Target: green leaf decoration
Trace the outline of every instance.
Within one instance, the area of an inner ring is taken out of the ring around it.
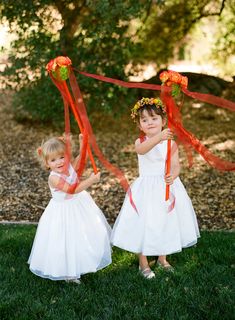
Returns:
[[[181,91],[180,85],[176,84],[173,84],[172,87],[172,96],[174,97],[178,97],[180,95]]]
[[[69,71],[67,66],[64,66],[60,67],[60,73],[59,71],[61,80],[63,80],[63,81],[68,79],[69,77]]]

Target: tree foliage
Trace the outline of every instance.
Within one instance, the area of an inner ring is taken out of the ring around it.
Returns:
[[[9,57],[10,64],[5,71],[8,83],[14,85],[18,91],[16,105],[19,110],[28,110],[33,118],[39,117],[45,120],[61,116],[62,103],[58,93],[45,71],[45,65],[50,59],[60,55],[68,55],[76,68],[92,73],[98,73],[117,78],[125,79],[124,66],[130,59],[133,43],[132,38],[129,34],[129,24],[132,19],[140,17],[149,1],[122,0],[103,0],[89,1],[81,0],[77,1],[61,0],[52,1],[48,0],[20,1],[8,0],[2,2],[1,14],[9,23],[12,32],[16,33],[17,38],[12,44],[11,51]],[[111,86],[80,76],[79,80],[83,91],[89,103],[90,108],[98,108],[109,109],[111,104],[109,102],[112,98],[112,105],[120,104],[122,96],[128,96],[125,89]]]
[[[47,120],[61,118],[62,104],[59,94],[46,73],[45,66],[49,60],[59,55],[68,55],[77,69],[100,74],[125,80],[127,76],[125,68],[129,62],[136,63],[140,62],[153,61],[159,66],[167,65],[177,50],[180,51],[185,45],[187,35],[193,27],[200,19],[210,16],[218,17],[222,26],[221,31],[221,37],[218,41],[218,48],[222,52],[224,47],[231,55],[234,51],[234,43],[231,38],[234,27],[232,20],[232,0],[213,0],[209,1],[187,0],[124,0],[30,0],[0,0],[0,14],[2,22],[7,22],[12,33],[16,34],[16,39],[12,42],[9,57],[9,63],[4,73],[7,84],[17,89],[16,99],[14,104],[18,113],[28,112],[32,118]],[[135,91],[99,82],[82,76],[77,76],[86,100],[90,109],[94,110],[101,109],[118,113],[133,102]],[[225,8],[230,13],[225,16],[223,14]],[[229,29],[226,29],[225,23],[229,23]],[[133,72],[134,66],[129,72]]]
[[[194,27],[196,23],[200,22],[201,19],[214,16],[219,17],[222,22],[225,18],[222,15],[226,2],[225,0],[200,0],[202,1],[194,0],[189,1],[187,0],[168,0],[170,1],[165,1],[160,5],[152,5],[151,9],[146,22],[140,33],[140,39],[143,55],[139,56],[140,59],[151,60],[155,62],[158,66],[169,63],[173,57],[175,59],[175,53],[182,54],[181,50],[187,43],[187,36]],[[230,9],[231,3],[227,5]]]
[[[223,66],[227,70],[231,72],[231,66],[234,65],[235,53],[235,24],[234,20],[235,16],[235,2],[231,0],[228,0],[224,11],[218,22],[218,29],[216,37],[215,45],[212,51],[212,57],[216,60],[218,64]]]

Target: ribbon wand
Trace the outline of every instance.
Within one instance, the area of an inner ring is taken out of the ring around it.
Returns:
[[[68,109],[67,111],[69,105],[71,108],[79,128],[81,133],[87,134],[87,131],[82,122],[79,113],[79,111],[76,106],[67,85],[66,81],[69,77],[72,63],[70,59],[66,57],[61,56],[51,60],[47,65],[46,68],[52,80],[61,93],[64,101],[65,115],[67,112],[66,121],[66,126],[68,131],[68,126],[67,122],[69,122]],[[98,172],[89,144],[86,147],[93,169],[94,173]],[[67,135],[69,132],[66,132]]]
[[[168,129],[171,129],[172,127],[170,119],[172,119],[172,111],[171,104],[165,102],[167,101],[166,96],[170,93],[165,91],[169,91],[167,87],[164,86],[164,83],[161,88],[161,100],[163,101],[165,105],[166,111],[168,118]],[[171,168],[171,156],[172,152],[171,147],[171,141],[169,138],[167,141],[167,153],[165,170],[165,174],[168,175],[170,174]],[[169,200],[170,192],[170,185],[168,184],[166,185],[165,196],[165,201]]]
[[[67,57],[59,56],[49,62],[46,67],[51,79],[61,94],[64,102],[65,124],[65,132],[67,137],[69,136],[70,128],[69,107],[71,108],[77,123],[82,133],[84,132],[84,137],[81,155],[81,159],[77,172],[79,178],[85,166],[86,158],[85,156],[87,151],[92,164],[94,173],[98,172],[91,150],[91,147],[94,152],[106,169],[113,173],[118,178],[121,185],[128,194],[131,205],[138,214],[138,212],[132,197],[132,193],[127,180],[121,170],[110,163],[104,156],[98,146],[90,123],[87,114],[85,105],[78,85],[74,74],[71,60]],[[70,83],[71,94],[66,82],[68,78]],[[70,160],[70,152],[67,152],[67,159]],[[66,139],[68,147],[70,142],[69,139]],[[89,138],[89,145],[88,142],[88,136]]]
[[[170,174],[171,166],[171,141],[172,140],[168,139],[167,144],[167,151],[166,168],[166,175]],[[165,199],[166,201],[169,200],[170,188],[170,184],[166,185]],[[169,105],[168,108],[167,113],[169,114],[169,118],[173,117],[172,116],[172,111]],[[168,122],[168,129],[171,129],[171,123],[169,119]]]
[[[161,82],[162,80],[161,94],[161,98],[165,106],[168,118],[168,129],[172,129],[172,125],[171,121],[173,120],[173,108],[176,112],[176,110],[174,107],[175,103],[173,98],[179,96],[181,91],[181,88],[187,88],[188,82],[188,81],[187,77],[184,77],[178,73],[173,71],[164,71],[159,75]],[[166,171],[166,175],[169,175],[171,171],[171,157],[172,153],[171,142],[170,138],[167,142],[167,148]],[[170,196],[170,185],[166,185],[165,200],[169,200]],[[179,116],[175,114],[176,118],[179,118]]]
[[[72,109],[73,113],[78,125],[81,132],[82,133],[84,133],[83,125],[82,124],[81,119],[80,119],[77,111],[72,97],[69,91],[66,81],[63,81],[62,84],[65,91],[67,97],[69,101],[69,103]],[[93,169],[93,170],[95,174],[98,173],[97,167],[92,154],[89,143],[87,146],[87,150]]]

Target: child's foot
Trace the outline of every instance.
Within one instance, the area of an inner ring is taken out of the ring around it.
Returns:
[[[166,270],[166,271],[170,271],[173,272],[174,270],[174,268],[170,265],[168,261],[166,261],[162,262],[158,260],[157,263],[158,266]]]
[[[143,269],[142,270],[140,266],[139,265],[139,270],[143,277],[147,279],[150,279],[155,278],[155,273],[149,268],[151,267],[147,267]]]
[[[80,279],[66,279],[68,280],[64,280],[69,283],[81,284],[81,283]]]

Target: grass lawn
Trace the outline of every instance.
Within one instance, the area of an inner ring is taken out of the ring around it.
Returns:
[[[202,232],[197,246],[186,249],[180,253],[170,256],[169,260],[175,267],[175,272],[171,273],[155,269],[157,278],[150,280],[145,280],[137,273],[137,259],[135,255],[116,248],[113,249],[113,264],[100,272],[83,276],[81,285],[42,279],[32,274],[28,268],[27,261],[36,229],[36,226],[16,225],[0,225],[0,319],[32,320],[37,319],[59,319],[66,320],[79,319],[89,320],[96,319],[107,320],[126,319],[130,320],[145,319],[166,319],[173,320],[198,319],[202,320],[207,319],[234,319],[234,275],[235,271],[234,252],[235,234],[230,232]]]

